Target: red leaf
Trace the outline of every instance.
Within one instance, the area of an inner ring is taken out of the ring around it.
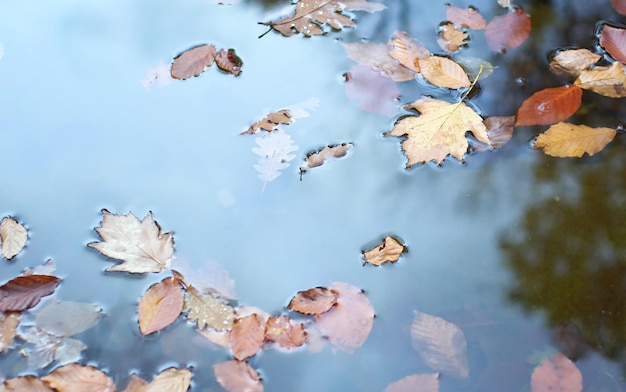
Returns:
[[[252,356],[260,349],[264,340],[266,325],[256,313],[236,320],[230,334],[230,348],[235,358],[240,361]]]
[[[531,21],[529,15],[521,8],[517,8],[504,15],[494,17],[485,30],[485,36],[489,47],[496,53],[503,52],[507,50],[513,49],[522,44],[528,37],[531,30]]]
[[[19,276],[0,286],[0,311],[6,312],[9,311],[20,311],[34,307],[42,298],[53,293],[60,280],[58,277],[47,275],[30,275],[28,276]]]
[[[603,25],[599,41],[601,46],[614,58],[622,63],[626,62],[626,29],[619,28],[608,25]]]
[[[611,4],[612,6],[616,11],[617,12],[623,15],[626,15],[626,0],[611,0]]]
[[[570,85],[554,88],[546,88],[535,93],[530,97],[524,101],[518,112],[516,126],[539,125],[550,125],[565,120],[575,113],[581,103],[582,95],[582,89],[576,86]]]
[[[265,340],[278,343],[282,348],[293,348],[302,346],[306,340],[306,333],[303,324],[301,323],[294,322],[286,316],[282,315],[278,317],[271,317],[268,319],[265,333]]]
[[[446,9],[446,19],[451,22],[458,26],[463,26],[472,29],[477,30],[481,30],[486,28],[486,22],[484,18],[478,11],[476,8],[470,7],[463,9],[455,6],[449,5]]]
[[[182,290],[178,282],[175,278],[165,278],[160,282],[153,285],[146,291],[140,301],[138,308],[138,315],[139,327],[142,334],[145,335],[158,331],[166,327],[175,321],[182,311],[184,302],[183,297]]]
[[[247,391],[248,392],[263,392],[263,386],[260,378],[257,372],[249,365],[245,362],[235,361],[229,361],[220,363],[212,365],[218,382],[226,391],[231,392]]]
[[[561,353],[557,353],[556,355],[541,362],[534,370],[531,379],[531,392],[548,392],[557,391],[578,392],[582,391],[583,384],[582,375],[574,363]]]

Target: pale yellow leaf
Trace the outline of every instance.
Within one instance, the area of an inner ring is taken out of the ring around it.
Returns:
[[[534,148],[543,150],[546,154],[557,157],[581,157],[586,153],[591,156],[604,149],[614,138],[617,130],[603,127],[597,128],[593,128],[583,125],[578,125],[562,122],[552,126],[545,132],[539,135],[534,144]]]
[[[382,75],[387,76],[397,82],[401,82],[415,79],[416,72],[403,66],[389,54],[388,45],[381,43],[374,43],[367,42],[363,43],[342,43],[342,45],[351,59],[361,64],[370,66],[379,71]]]
[[[453,89],[457,89],[470,86],[471,82],[463,68],[459,64],[448,58],[439,56],[431,56],[427,58],[421,58],[418,60],[421,73],[427,81],[436,86]]]
[[[390,262],[396,262],[399,258],[401,254],[405,252],[406,248],[399,241],[392,237],[388,236],[383,239],[383,243],[367,251],[362,252],[366,261],[377,266],[389,261]]]
[[[592,52],[587,49],[566,49],[558,52],[552,59],[550,66],[550,70],[554,73],[560,75],[566,75],[577,76],[584,71],[600,60],[601,56]]]
[[[430,52],[415,39],[409,37],[407,33],[403,31],[396,31],[388,41],[388,51],[389,55],[405,67],[415,72],[420,72],[417,60],[420,58],[425,58],[430,56]]]
[[[22,250],[27,240],[27,231],[25,227],[10,216],[8,216],[3,218],[0,224],[0,238],[2,242],[1,247],[1,251],[4,257],[10,260]]]
[[[618,62],[615,62],[609,66],[598,66],[591,70],[586,70],[580,73],[574,84],[584,89],[592,91],[601,95],[616,98],[626,97],[626,75],[624,71],[624,65]]]
[[[439,32],[437,42],[440,47],[444,50],[448,52],[453,53],[458,52],[461,46],[465,45],[467,40],[469,39],[469,35],[464,31],[458,28],[451,23],[447,23],[439,27]]]
[[[199,329],[210,327],[216,330],[231,330],[235,316],[233,307],[218,299],[209,293],[199,293],[192,285],[186,289],[184,311],[188,310],[187,319],[191,322],[196,322]]]

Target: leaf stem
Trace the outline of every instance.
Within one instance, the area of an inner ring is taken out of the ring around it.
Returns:
[[[266,35],[272,30],[272,26],[270,25],[267,31],[266,31],[257,38],[260,39],[264,37]],[[260,23],[258,24],[262,24],[264,23]]]

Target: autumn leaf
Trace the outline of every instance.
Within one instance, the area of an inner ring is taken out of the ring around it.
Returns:
[[[585,71],[600,60],[601,56],[592,52],[587,49],[566,49],[558,52],[552,59],[550,63],[550,70],[554,73],[558,75],[579,76],[581,72]]]
[[[595,92],[595,93],[609,97],[616,98],[626,97],[626,75],[624,69],[624,65],[619,62],[615,62],[608,66],[597,66],[590,70],[586,70],[581,73],[574,83],[578,87]]]
[[[323,287],[317,287],[298,292],[291,300],[288,306],[289,309],[305,314],[319,314],[327,311],[337,303],[339,292],[335,290]]]
[[[439,30],[437,42],[440,47],[444,50],[450,53],[454,53],[458,52],[461,47],[465,45],[467,40],[469,39],[469,35],[464,31],[460,29],[455,27],[453,23],[447,23],[439,26]]]
[[[60,281],[58,277],[46,275],[31,275],[27,276],[19,276],[9,281],[0,287],[0,311],[5,312],[16,311],[20,311],[34,307],[44,297],[53,293]]]
[[[384,76],[391,78],[394,82],[403,82],[415,79],[416,72],[413,67],[407,68],[393,58],[388,47],[388,46],[382,43],[376,43],[367,42],[363,43],[341,43],[346,51],[348,57],[360,64],[369,66],[378,71]]]
[[[506,8],[510,8],[511,6],[511,0],[497,0],[498,4],[503,7]]]
[[[16,335],[17,331],[17,327],[20,320],[20,314],[13,312],[9,312],[7,313],[0,313],[0,353],[5,352],[12,344]]]
[[[623,63],[626,63],[626,29],[616,27],[604,24],[601,29],[599,40],[600,46],[606,50],[613,58]]]
[[[265,340],[267,342],[276,342],[280,347],[289,349],[302,346],[306,340],[306,333],[303,324],[292,320],[286,316],[282,315],[277,317],[270,317],[266,323]]]
[[[50,333],[60,337],[68,337],[82,332],[95,326],[103,315],[101,308],[94,304],[65,301],[63,302],[51,301],[35,314],[36,325],[40,328]]]
[[[145,392],[148,382],[142,379],[135,374],[134,373],[130,375],[130,380],[123,391],[124,392]]]
[[[112,380],[103,372],[92,366],[84,366],[76,363],[72,363],[58,368],[49,374],[40,379],[46,382],[53,388],[61,392],[111,392],[115,391],[115,386]]]
[[[614,9],[619,13],[622,15],[626,15],[626,0],[611,0],[611,4]]]
[[[40,379],[32,375],[27,375],[9,379],[4,381],[4,386],[8,391],[13,392],[21,392],[25,391],[32,392],[54,392],[54,390],[49,387],[47,383]]]
[[[334,347],[347,353],[351,354],[365,343],[373,326],[374,314],[374,310],[369,300],[361,290],[354,286],[343,282],[335,282],[330,285],[330,288],[339,292],[336,305],[332,307],[329,311],[316,315],[316,324],[324,336],[327,337]]]
[[[228,361],[220,363],[214,364],[213,367],[216,378],[219,384],[228,392],[238,392],[242,391],[251,392],[263,392],[263,386],[260,378],[257,372],[249,365],[245,362],[237,361]]]
[[[553,88],[547,88],[534,93],[533,95],[524,101],[518,111],[517,116],[516,126],[539,125],[550,125],[566,119],[572,116],[580,106],[582,98],[582,91],[579,87],[570,85]]]
[[[582,374],[571,360],[561,353],[557,353],[553,357],[545,359],[540,365],[536,367],[531,376],[531,392],[545,392],[556,391],[579,392],[583,390],[583,383]]]
[[[4,257],[10,260],[22,250],[27,240],[27,231],[25,227],[10,216],[8,216],[3,218],[0,224],[0,229],[1,251]]]
[[[237,360],[241,361],[254,355],[261,347],[265,337],[265,323],[256,313],[248,316],[240,318],[235,321],[230,333],[230,348],[234,356]]]
[[[514,130],[515,120],[515,116],[493,116],[485,119],[484,123],[487,129],[487,133],[489,141],[489,146],[494,149],[496,149],[507,143],[511,138]]]
[[[447,57],[435,56],[430,56],[430,57],[418,59],[420,69],[423,76],[427,81],[436,86],[453,89],[457,89],[465,87],[469,87],[471,83],[466,73],[460,65]]]
[[[489,144],[489,140],[483,120],[476,112],[462,102],[454,104],[430,98],[424,98],[404,107],[408,109],[415,109],[420,112],[421,116],[411,116],[405,117],[396,122],[393,129],[385,134],[385,136],[403,136],[408,135],[407,139],[402,142],[402,148],[408,160],[406,167],[410,167],[418,163],[423,163],[433,160],[438,164],[450,154],[461,161],[468,148],[468,142],[465,136],[466,132],[471,131],[477,139],[485,144]]]
[[[464,9],[451,5],[447,5],[446,10],[446,19],[451,22],[458,26],[463,26],[475,30],[481,30],[486,28],[486,22],[484,18],[475,7],[469,7]]]
[[[411,326],[410,332],[412,345],[426,364],[434,370],[450,375],[463,378],[468,378],[469,374],[469,369],[467,359],[467,344],[463,333],[456,325],[441,318],[416,311]]]
[[[531,21],[529,15],[521,8],[511,9],[507,14],[494,17],[486,27],[485,32],[485,36],[488,45],[495,53],[501,53],[515,48],[521,45],[528,37],[531,30]]]
[[[384,392],[439,392],[439,374],[437,373],[431,374],[425,373],[423,374],[416,374],[407,376],[390,384],[385,388]]]
[[[104,241],[88,243],[88,246],[97,250],[107,257],[124,261],[123,263],[109,268],[105,271],[123,271],[133,273],[158,272],[169,267],[169,261],[173,255],[174,240],[171,233],[162,233],[161,227],[152,218],[152,214],[148,213],[141,222],[131,213],[124,215],[115,215],[104,209],[102,209],[103,219],[99,227],[94,229]]]
[[[300,0],[294,5],[295,9],[291,16],[274,22],[259,23],[268,26],[286,36],[291,36],[298,33],[302,33],[307,36],[326,34],[323,26],[328,25],[337,31],[345,27],[353,27],[357,24],[343,11],[366,11],[371,13],[382,10],[386,8],[383,4],[361,0]]]
[[[386,262],[395,262],[399,259],[400,255],[406,251],[406,249],[399,241],[392,237],[388,236],[383,239],[383,243],[367,251],[363,251],[363,256],[366,261],[374,265],[378,266]]]
[[[28,369],[33,370],[43,368],[55,361],[59,364],[65,364],[79,361],[82,355],[82,351],[87,348],[86,344],[79,340],[67,337],[57,336],[44,330],[37,326],[19,332],[19,337],[34,346],[24,350],[26,354]]]
[[[350,143],[343,143],[336,145],[330,145],[316,151],[309,153],[305,159],[305,164],[300,167],[300,172],[301,174],[305,172],[311,168],[317,167],[323,165],[323,163],[332,158],[339,158],[345,156],[349,150],[354,146]]]
[[[187,369],[168,368],[162,371],[149,383],[146,382],[133,374],[129,383],[123,392],[184,392],[188,390],[190,386],[192,375],[191,371]]]
[[[138,307],[138,320],[141,333],[145,335],[158,331],[173,323],[183,310],[183,305],[184,301],[181,287],[176,279],[171,277],[164,279],[160,282],[153,285],[145,292],[140,301]]]
[[[616,135],[616,130],[609,128],[593,128],[583,125],[578,125],[562,122],[552,126],[545,132],[539,135],[534,143],[534,148],[543,150],[546,154],[557,157],[581,157],[586,153],[592,156],[605,148],[607,144],[611,142]]]
[[[403,66],[417,73],[420,72],[418,61],[419,58],[426,58],[430,56],[430,52],[414,38],[409,37],[407,33],[403,31],[395,31],[391,38],[389,39],[387,44],[388,48],[388,53],[391,57],[399,62]]]
[[[344,75],[346,80],[345,85],[345,92],[349,99],[358,101],[358,107],[363,110],[385,116],[391,116],[396,113],[400,94],[397,84],[393,82],[390,78],[383,76],[378,72],[368,66],[356,64]]]
[[[41,265],[36,266],[32,268],[26,268],[23,273],[23,276],[27,276],[35,274],[38,275],[52,275],[56,269],[56,265],[53,259],[48,259]]]
[[[275,112],[270,113],[252,125],[245,131],[240,134],[253,134],[260,130],[263,130],[269,132],[276,131],[281,123],[287,125],[293,123],[291,112],[288,110],[283,109]]]
[[[297,156],[291,153],[299,149],[299,148],[293,141],[290,136],[280,129],[276,131],[256,138],[255,140],[258,146],[251,150],[260,157],[256,164],[252,167],[260,173],[258,177],[264,181],[264,187],[267,182],[274,180],[281,174],[281,171],[289,166],[289,162]]]
[[[175,79],[186,79],[194,76],[198,76],[215,61],[216,49],[214,45],[203,44],[198,46],[193,47],[181,53],[175,57],[171,67],[171,76]]]
[[[189,311],[186,318],[191,322],[197,322],[198,328],[212,327],[216,330],[231,330],[235,316],[233,307],[218,299],[209,293],[200,293],[192,286],[188,286],[185,295],[184,311]]]
[[[218,68],[228,73],[238,76],[240,75],[243,62],[236,54],[234,49],[221,49],[215,56],[215,61]]]

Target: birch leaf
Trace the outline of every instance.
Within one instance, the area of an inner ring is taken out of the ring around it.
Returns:
[[[218,331],[231,329],[235,318],[234,310],[231,306],[216,298],[212,295],[208,293],[200,293],[192,285],[186,288],[185,298],[184,311],[188,310],[187,319],[191,322],[196,322],[199,329],[207,327],[211,327]]]
[[[388,236],[383,239],[383,243],[367,251],[363,251],[363,256],[366,261],[374,265],[378,266],[386,262],[395,262],[399,259],[400,255],[406,251],[406,249],[399,241],[392,237]]]
[[[37,326],[46,331],[60,337],[68,337],[77,334],[95,326],[103,315],[101,308],[94,304],[66,301],[62,302],[52,301],[36,313],[36,322]]]
[[[213,367],[217,381],[227,392],[238,392],[242,391],[251,392],[263,392],[264,389],[260,378],[258,374],[250,365],[245,362],[237,361],[227,361],[220,363],[214,364]]]
[[[164,391],[171,392],[184,392],[188,390],[190,386],[192,375],[191,371],[187,369],[168,368],[162,371],[147,385],[140,391],[145,392],[160,392]]]
[[[518,111],[517,116],[516,126],[539,125],[550,125],[565,120],[574,114],[581,104],[582,98],[582,90],[576,86],[568,85],[566,86],[551,88],[546,88],[535,93],[530,97],[524,101]]]
[[[589,90],[601,95],[614,98],[619,98],[626,97],[626,74],[624,70],[624,65],[617,61],[608,66],[597,66],[590,70],[586,70],[581,73],[574,83],[578,87]]]
[[[57,368],[51,373],[41,378],[53,388],[61,392],[111,392],[115,391],[115,386],[112,380],[103,372],[91,366],[85,366],[74,363]]]
[[[176,57],[175,57],[171,67],[171,77],[175,79],[186,79],[191,77],[198,76],[215,61],[216,49],[214,45],[203,44],[189,49],[181,53]]]
[[[337,302],[339,292],[335,290],[323,287],[316,287],[310,289],[298,292],[291,300],[288,306],[289,309],[305,314],[320,314],[325,312],[332,308]]]
[[[230,348],[236,360],[242,361],[254,355],[261,347],[265,337],[265,323],[256,313],[236,320],[230,334]]]
[[[25,227],[10,216],[8,216],[3,218],[0,224],[1,251],[4,257],[10,260],[20,252],[26,244],[27,236],[27,231]]]
[[[545,132],[539,135],[534,144],[534,148],[543,150],[546,154],[557,157],[581,157],[586,153],[591,156],[602,150],[613,140],[617,133],[615,129],[607,128],[603,127],[599,128],[593,128],[583,125],[578,125],[562,122],[552,126]]]
[[[99,227],[94,229],[104,241],[88,243],[88,246],[97,250],[107,257],[124,261],[122,263],[107,269],[107,271],[123,271],[133,273],[158,272],[169,267],[169,262],[173,255],[174,241],[171,233],[163,233],[157,222],[152,219],[152,214],[148,213],[141,222],[131,213],[124,215],[115,215],[104,209],[102,209],[103,219]]]
[[[305,164],[300,167],[300,172],[303,173],[307,171],[308,169],[320,166],[329,159],[334,158],[339,158],[345,156],[349,150],[354,146],[350,143],[343,143],[338,145],[330,145],[323,148],[317,151],[308,154],[305,160]]]
[[[418,61],[421,73],[426,80],[432,84],[439,87],[454,89],[457,89],[470,86],[471,82],[464,69],[459,64],[448,58],[439,56],[429,56],[431,57],[417,59]]]
[[[158,331],[168,326],[175,321],[182,311],[184,302],[181,288],[178,282],[175,278],[165,278],[160,282],[153,285],[145,292],[140,301],[138,307],[138,320],[141,333],[145,335]]]

